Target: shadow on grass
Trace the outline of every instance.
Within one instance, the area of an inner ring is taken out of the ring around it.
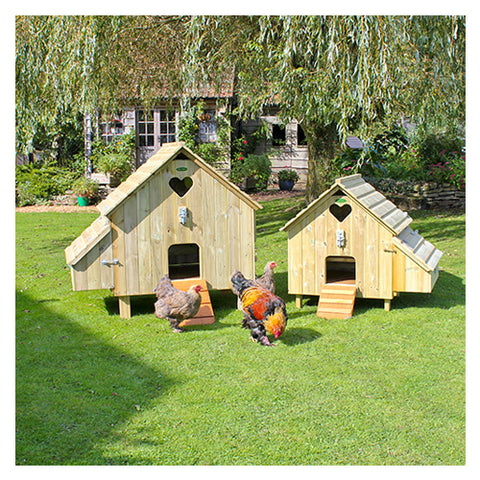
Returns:
[[[298,327],[294,327],[290,328],[288,327],[280,338],[283,343],[289,346],[304,344],[310,342],[315,341],[323,335],[319,332],[310,328]]]
[[[105,464],[105,459],[97,446],[120,425],[136,414],[138,410],[147,408],[155,398],[163,394],[174,384],[173,380],[106,342],[101,338],[82,328],[72,320],[59,315],[23,293],[17,292],[16,299],[17,317],[16,373],[16,465],[74,465]]]
[[[392,301],[392,309],[421,308],[434,308],[447,309],[461,305],[465,305],[465,283],[462,278],[445,271],[441,271],[432,293],[411,293],[403,292]],[[381,299],[357,298],[355,302],[354,314],[364,313],[372,309],[384,309],[384,301]],[[303,306],[318,306],[318,296],[306,296],[303,300]],[[302,315],[301,310],[297,312],[289,313],[289,318],[294,318]]]

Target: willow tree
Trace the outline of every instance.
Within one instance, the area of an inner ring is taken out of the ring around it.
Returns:
[[[38,129],[53,130],[62,117],[95,112],[99,110],[110,113],[124,106],[126,102],[134,101],[139,104],[153,102],[156,98],[175,95],[181,90],[183,58],[183,20],[179,17],[121,16],[18,16],[16,20],[16,137],[17,151],[31,152],[33,138]]]
[[[16,17],[16,101],[17,145],[28,150],[37,126],[50,127],[64,114],[97,110],[111,111],[133,100],[138,104],[153,104],[156,100],[194,94],[198,85],[222,85],[227,71],[236,73],[237,113],[243,117],[256,117],[273,104],[278,105],[280,116],[285,120],[296,119],[304,129],[309,151],[307,191],[308,201],[318,196],[330,183],[335,140],[344,141],[353,130],[367,140],[373,126],[378,119],[408,117],[421,127],[428,125],[440,127],[464,120],[465,94],[465,22],[463,17],[339,16],[259,16],[149,17],[62,16],[58,17]]]
[[[307,199],[312,200],[328,187],[332,179],[332,167],[335,140],[345,141],[348,134],[355,130],[366,140],[370,137],[373,126],[379,119],[408,117],[421,126],[429,125],[442,126],[464,121],[464,86],[465,26],[463,17],[335,16],[285,16],[233,17],[194,17],[188,22],[187,59],[191,79],[208,78],[221,78],[225,70],[234,66],[237,78],[238,113],[245,117],[258,116],[268,105],[277,104],[280,116],[286,121],[296,119],[303,128],[308,146],[309,158],[307,185]]]

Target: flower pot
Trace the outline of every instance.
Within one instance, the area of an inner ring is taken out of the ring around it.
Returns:
[[[108,174],[109,182],[109,186],[113,188],[115,188],[121,184],[121,177],[118,175],[116,175]]]
[[[289,191],[291,191],[293,188],[295,184],[296,183],[292,180],[279,180],[279,186],[280,190]]]
[[[86,197],[77,196],[77,201],[79,206],[88,206],[89,204],[89,199],[90,198]]]

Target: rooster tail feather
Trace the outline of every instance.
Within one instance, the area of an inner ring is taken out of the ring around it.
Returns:
[[[255,284],[250,280],[246,279],[241,272],[237,271],[238,272],[235,272],[231,279],[232,286],[232,290],[240,297],[245,289]]]

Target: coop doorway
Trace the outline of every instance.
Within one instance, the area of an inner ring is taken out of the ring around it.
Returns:
[[[168,250],[168,259],[169,277],[172,279],[182,279],[196,277],[200,277],[200,265],[199,246],[196,244],[190,243],[188,244],[175,244],[170,246]]]
[[[350,284],[354,285],[356,282],[356,263],[354,257],[344,256],[328,256],[326,259],[326,283],[337,283]]]

